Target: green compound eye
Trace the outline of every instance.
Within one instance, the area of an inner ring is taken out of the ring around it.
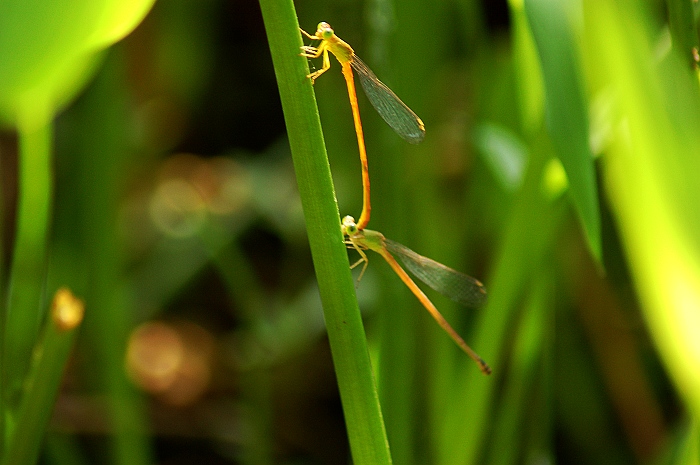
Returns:
[[[318,24],[317,29],[317,36],[321,35],[320,36],[320,38],[324,40],[327,40],[334,36],[334,31],[329,24],[325,22],[322,22]]]
[[[358,229],[353,217],[348,215],[342,219],[341,230],[343,234],[348,236],[352,236],[358,233]]]

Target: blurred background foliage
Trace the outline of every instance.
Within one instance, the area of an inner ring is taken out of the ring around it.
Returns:
[[[325,20],[426,123],[426,140],[414,148],[396,137],[360,95],[373,192],[372,229],[485,282],[491,299],[485,309],[467,311],[429,292],[438,307],[495,372],[486,378],[438,328],[377,255],[357,288],[394,464],[466,463],[700,464],[700,187],[697,6],[689,1],[582,0],[470,1],[302,0],[296,4],[300,25],[309,32]],[[37,19],[0,32],[0,70],[2,209],[2,445],[4,463],[13,463],[8,451],[34,445],[20,420],[45,415],[49,429],[34,454],[46,464],[129,463],[348,464],[349,450],[275,79],[259,7],[255,2],[160,0],[129,36],[104,50],[138,24],[151,2],[131,2],[131,12],[90,11],[76,24],[76,5],[47,12],[36,2],[0,2],[0,17]],[[361,204],[360,166],[345,84],[336,61],[315,87],[340,213],[358,216]],[[44,322],[55,291],[66,286],[85,303],[85,317],[76,340],[56,341]],[[74,348],[67,362],[38,363],[42,347],[55,343]],[[35,404],[29,393],[44,369],[59,394],[47,390]],[[31,32],[45,18],[59,18],[57,30]],[[53,58],[31,70],[21,61],[43,54]],[[53,69],[57,78],[44,88],[36,83]],[[23,156],[38,152],[38,169]],[[28,92],[9,78],[32,83]]]

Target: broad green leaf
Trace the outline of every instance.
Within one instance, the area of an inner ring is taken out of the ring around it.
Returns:
[[[51,117],[59,106],[74,96],[90,76],[98,57],[98,53],[130,32],[143,18],[150,9],[155,0],[133,0],[129,1],[109,0],[5,0],[0,3],[0,119],[13,124],[20,124],[25,127],[34,127]]]

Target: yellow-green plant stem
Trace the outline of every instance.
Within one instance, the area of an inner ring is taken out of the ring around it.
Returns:
[[[52,197],[51,159],[52,155],[52,123],[48,120],[45,125],[25,127],[20,123],[18,130],[19,140],[18,171],[18,196],[15,234],[11,268],[9,274],[9,291],[3,340],[4,371],[3,376],[3,405],[12,416],[19,404],[24,378],[28,370],[32,349],[37,339],[43,314],[41,302],[45,276],[47,231],[49,226]],[[8,434],[12,435],[10,422]]]
[[[314,265],[318,282],[331,349],[341,397],[354,464],[389,464],[391,459],[369,357],[365,334],[354,291],[354,285],[348,265],[348,259],[340,229],[340,220],[316,104],[305,58],[299,56],[302,40],[292,0],[260,0],[265,25],[281,98]]]

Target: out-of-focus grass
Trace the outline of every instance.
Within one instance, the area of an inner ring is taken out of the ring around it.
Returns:
[[[131,31],[143,18],[153,4],[153,0],[122,2],[104,0],[99,2],[26,2],[6,1],[0,6],[0,124],[16,131],[18,143],[12,150],[17,156],[13,164],[17,171],[6,173],[4,181],[17,189],[3,189],[2,207],[13,214],[3,214],[5,233],[10,239],[10,253],[3,255],[10,263],[0,265],[8,269],[7,280],[0,283],[3,295],[0,316],[0,459],[3,464],[33,464],[38,459],[44,434],[77,327],[82,320],[82,312],[70,329],[62,328],[57,320],[45,311],[45,293],[53,291],[56,287],[47,288],[47,262],[54,196],[52,169],[54,160],[54,117],[60,108],[73,98],[93,74],[102,51]],[[128,406],[119,405],[113,412],[130,411]],[[69,304],[57,307],[82,307],[82,303]],[[110,353],[119,357],[119,351],[113,348]],[[6,155],[3,166],[13,158]]]
[[[596,54],[599,64],[594,73],[600,92],[607,92],[611,113],[608,122],[611,133],[604,160],[607,190],[625,246],[637,290],[647,322],[665,363],[696,416],[700,411],[700,344],[697,337],[700,325],[700,217],[687,207],[700,203],[700,187],[694,175],[700,167],[697,126],[700,121],[700,101],[696,74],[687,63],[692,52],[675,47],[655,55],[660,40],[647,29],[644,13],[624,2],[619,6],[591,2],[589,16],[590,20],[589,38],[591,48],[601,49],[605,53]],[[603,30],[607,36],[605,48],[600,42]]]
[[[357,290],[391,454],[395,464],[535,463],[698,463],[698,237],[698,80],[691,61],[698,34],[687,3],[672,0],[648,5],[624,1],[586,0],[579,9],[555,0],[467,3],[405,1],[393,3],[309,2],[297,4],[300,25],[308,30],[325,20],[426,123],[426,141],[412,147],[393,134],[360,94],[373,196],[372,229],[485,282],[490,300],[484,309],[462,309],[428,290],[428,295],[470,345],[493,367],[493,376],[485,377],[444,335],[383,262],[375,256]],[[308,241],[330,238],[328,256],[314,257],[320,282],[349,280],[336,230],[319,235],[330,222],[311,219],[308,237],[299,197],[327,185],[294,173],[268,44],[258,9],[240,2],[170,0],[158,3],[144,25],[106,56],[95,81],[55,122],[54,216],[49,231],[46,293],[67,283],[86,303],[86,315],[50,425],[43,460],[48,463],[345,463],[351,453],[343,414],[336,384],[354,360],[346,351],[332,364]],[[311,201],[357,216],[361,205],[360,167],[347,93],[338,65],[334,63],[314,86],[335,192]],[[309,121],[286,107],[290,137],[317,138],[307,81],[291,72],[280,80],[289,96],[304,103]],[[3,184],[12,186],[12,138],[2,134]],[[272,48],[296,66],[297,36]],[[2,216],[9,225],[16,214],[6,188]],[[276,41],[285,37],[285,27],[271,22]],[[4,228],[5,244],[12,244],[14,227]],[[3,350],[3,382],[10,366]],[[371,431],[354,424],[349,435]]]

